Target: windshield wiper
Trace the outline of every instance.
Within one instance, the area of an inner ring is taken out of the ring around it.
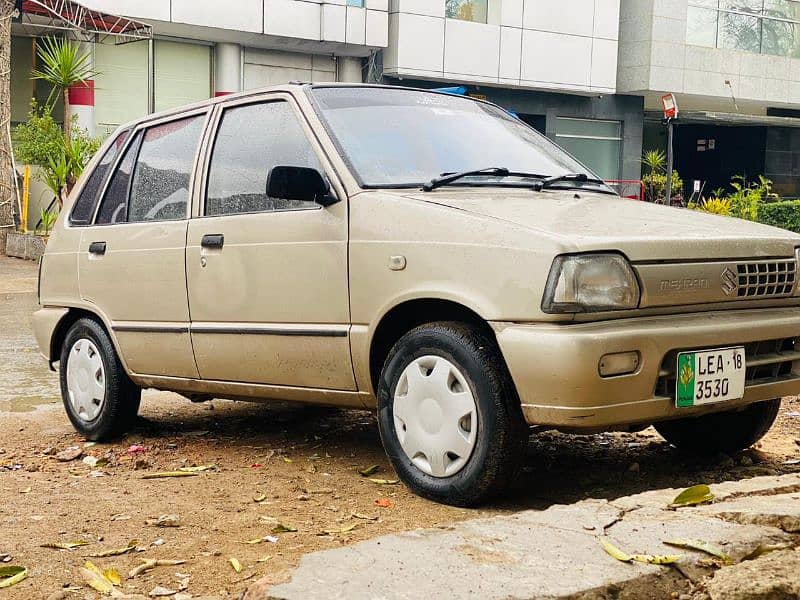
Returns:
[[[574,182],[578,184],[586,183],[599,184],[605,186],[605,182],[602,180],[590,177],[584,173],[570,173],[561,175],[545,178],[535,185],[536,192],[553,187],[555,184],[567,182]]]
[[[482,169],[465,171],[456,173],[446,174],[433,179],[429,182],[423,185],[423,190],[429,192],[439,187],[449,184],[465,177],[479,175],[502,176],[506,176],[511,173],[507,168],[499,167],[490,167]]]

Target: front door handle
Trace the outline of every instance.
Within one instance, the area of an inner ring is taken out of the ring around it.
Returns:
[[[106,244],[105,240],[100,242],[92,242],[89,246],[88,250],[90,254],[100,255],[104,255],[106,251]]]
[[[202,237],[201,246],[205,248],[222,248],[224,244],[224,234],[207,234]]]

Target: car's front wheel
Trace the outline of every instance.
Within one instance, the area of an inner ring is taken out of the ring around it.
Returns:
[[[769,430],[777,417],[782,399],[774,399],[752,404],[742,409],[711,414],[703,416],[656,423],[654,427],[664,439],[677,448],[699,454],[706,454],[722,452],[727,453],[743,450],[758,442]]]
[[[478,504],[501,492],[511,480],[524,450],[527,431],[513,384],[494,340],[480,329],[458,322],[439,322],[420,326],[407,333],[393,347],[384,365],[378,391],[378,421],[384,447],[399,477],[417,494],[444,503],[462,506]]]
[[[75,322],[68,331],[61,350],[60,361],[60,379],[62,398],[68,416],[75,429],[89,440],[98,441],[110,439],[125,433],[133,427],[140,406],[141,391],[129,378],[118,357],[112,341],[101,325],[93,319],[83,318]]]

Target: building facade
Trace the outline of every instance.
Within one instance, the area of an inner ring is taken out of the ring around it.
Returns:
[[[469,93],[486,98],[510,110],[572,153],[607,180],[639,179],[642,126],[642,97],[616,95],[619,15],[619,0],[391,0],[389,12],[389,45],[383,53],[382,74],[386,82],[427,87],[465,85]]]
[[[774,182],[776,192],[790,196],[800,196],[800,2],[791,0],[622,0],[617,88],[620,93],[644,97],[646,116],[644,148],[665,148],[664,129],[661,123],[661,95],[675,92],[681,112],[677,121],[675,144],[677,168],[687,181],[698,180],[706,191],[727,185],[732,177],[742,175],[751,179],[762,173]]]

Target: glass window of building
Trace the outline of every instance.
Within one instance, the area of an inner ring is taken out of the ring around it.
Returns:
[[[364,0],[347,0],[347,5],[350,6],[358,7],[363,8],[364,6]]]
[[[800,0],[689,0],[686,40],[689,44],[719,48],[734,49],[748,52],[800,58]]]
[[[555,141],[564,149],[606,181],[620,179],[622,139],[622,123],[619,121],[558,117],[555,124]]]
[[[446,17],[451,18],[482,23],[487,23],[488,13],[488,0],[446,0]]]

